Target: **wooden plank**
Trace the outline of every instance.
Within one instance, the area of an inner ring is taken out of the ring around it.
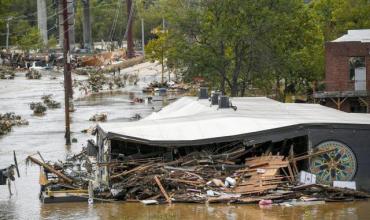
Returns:
[[[172,202],[170,198],[162,185],[158,177],[156,176],[154,176],[154,178],[156,182],[162,193],[166,199],[167,202],[171,204]]]
[[[200,186],[204,184],[204,182],[202,181],[193,181],[180,179],[170,178],[166,178],[166,180],[172,181],[176,182],[183,183],[195,186]]]
[[[111,180],[116,178],[120,177],[133,173],[133,172],[142,171],[146,169],[151,167],[154,163],[153,162],[149,162],[149,163],[141,165],[132,169],[119,174],[114,175],[110,177]]]
[[[62,173],[56,170],[52,167],[51,166],[36,159],[31,156],[28,156],[28,159],[34,163],[38,165],[43,167],[45,169],[52,173],[54,173],[56,175],[60,178],[69,183],[72,183],[73,181],[74,180],[66,176]]]
[[[326,150],[322,150],[314,153],[301,156],[293,158],[290,158],[290,161],[294,161],[292,160],[298,161],[311,158],[311,157],[321,155],[332,151],[336,149],[334,148],[332,149]]]

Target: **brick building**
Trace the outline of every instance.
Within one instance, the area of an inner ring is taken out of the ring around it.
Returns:
[[[370,112],[369,106],[370,102],[370,29],[365,29],[361,30],[349,30],[347,34],[335,40],[325,44],[325,72],[324,91],[314,93],[315,101],[327,106],[339,109],[348,112]]]

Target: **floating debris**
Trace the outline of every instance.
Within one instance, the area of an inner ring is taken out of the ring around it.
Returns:
[[[32,102],[30,105],[30,109],[33,110],[34,114],[37,115],[41,115],[45,114],[46,110],[47,112],[47,107],[41,102]]]
[[[11,131],[11,128],[14,126],[27,125],[29,124],[27,120],[23,119],[22,118],[22,117],[18,115],[14,115],[16,114],[12,112],[8,112],[10,113],[0,114],[0,135],[4,135]]]
[[[15,74],[14,70],[9,67],[4,66],[0,66],[0,79],[13,79],[15,78]]]
[[[36,70],[32,69],[28,70],[28,71],[25,76],[29,79],[41,79],[42,76],[40,72]]]
[[[53,101],[52,94],[48,94],[50,95],[45,95],[40,98],[44,101],[43,102],[47,107],[52,109],[57,108],[61,108],[61,103],[54,100]]]
[[[135,114],[135,115],[130,118],[132,121],[133,119],[133,121],[142,119],[142,116],[138,113]]]
[[[103,122],[107,121],[107,114],[105,113],[98,113],[94,115],[88,120],[90,121],[99,122]]]

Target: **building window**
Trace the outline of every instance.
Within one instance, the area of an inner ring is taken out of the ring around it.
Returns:
[[[355,80],[355,70],[356,68],[365,67],[365,57],[350,57],[349,60],[349,76],[350,80]]]

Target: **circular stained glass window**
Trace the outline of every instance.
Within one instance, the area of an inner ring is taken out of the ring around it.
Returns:
[[[311,173],[315,174],[318,183],[325,184],[330,184],[334,181],[348,181],[352,180],[356,172],[357,167],[357,163],[355,155],[349,147],[342,143],[337,141],[327,141],[318,145],[316,149],[322,151],[329,150],[333,150],[328,152],[311,158],[310,163],[310,169]]]

